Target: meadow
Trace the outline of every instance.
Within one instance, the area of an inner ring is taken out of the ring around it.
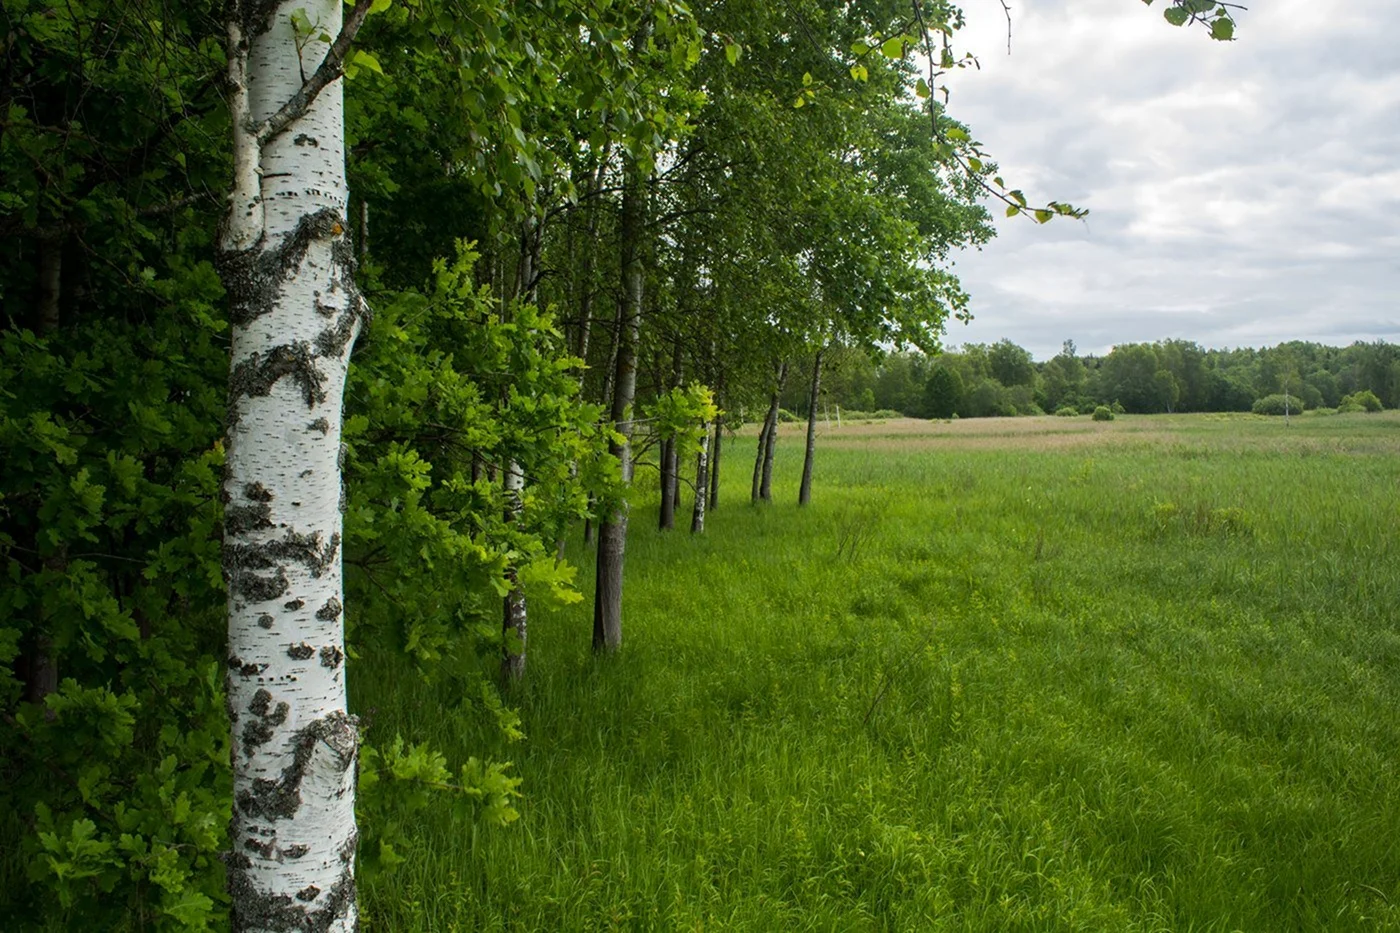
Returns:
[[[722,499],[703,536],[657,532],[654,475],[644,471],[627,552],[624,650],[604,660],[590,653],[591,553],[576,539],[567,551],[585,583],[579,606],[533,612],[528,680],[510,695],[528,738],[512,745],[461,703],[452,677],[426,682],[404,664],[352,667],[352,698],[379,744],[398,733],[434,743],[456,761],[471,755],[511,759],[522,783],[521,820],[504,829],[452,818],[445,804],[412,815],[405,863],[364,883],[367,930],[1025,931],[1034,930],[1400,930],[1400,416],[1391,414],[1293,418],[1203,415],[879,423],[822,428],[813,505],[796,507],[803,426],[783,426],[772,506],[749,506],[752,432],[726,444]]]

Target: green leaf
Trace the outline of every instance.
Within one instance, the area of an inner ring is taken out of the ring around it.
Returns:
[[[1015,217],[1020,213],[1021,209],[1015,205],[1009,205],[1006,209],[1006,217]]]
[[[1052,211],[1044,209],[1038,209],[1033,213],[1037,222],[1043,224],[1049,222],[1054,215]]]
[[[968,157],[968,166],[975,172],[980,172],[983,168],[983,162],[979,159],[975,157]]]
[[[951,127],[946,132],[946,136],[950,139],[962,142],[969,141],[969,136],[966,131],[958,127]]]
[[[391,6],[392,0],[373,0],[369,10],[370,15],[380,13],[386,10]],[[353,5],[352,0],[346,0],[347,5]]]
[[[725,55],[729,65],[733,66],[737,64],[741,53],[741,46],[736,43],[728,43],[725,48]]]
[[[892,59],[897,59],[902,58],[904,50],[904,37],[897,36],[885,41],[880,48],[881,54],[887,58]]]
[[[855,80],[863,82],[868,81],[868,69],[863,65],[858,64],[852,66],[850,70],[851,77]]]
[[[930,98],[931,92],[929,85],[923,78],[919,78],[916,83],[915,90],[916,96],[922,99]]]
[[[805,72],[802,79],[802,83],[804,87],[810,87],[813,83],[813,78],[810,72]]]
[[[1189,14],[1185,8],[1176,6],[1172,6],[1164,11],[1164,18],[1170,23],[1175,26],[1182,26],[1189,20]]]
[[[806,104],[806,100],[804,95],[799,94],[795,100],[793,106],[795,108],[803,108]]]
[[[1210,34],[1213,39],[1220,41],[1229,41],[1233,39],[1234,27],[1234,21],[1226,17],[1216,19],[1212,22]]]

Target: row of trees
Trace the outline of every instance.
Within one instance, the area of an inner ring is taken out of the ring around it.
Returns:
[[[863,411],[888,410],[912,417],[931,418],[1029,415],[1054,412],[1067,408],[1086,413],[1099,405],[1116,405],[1131,413],[1250,411],[1261,398],[1287,394],[1305,408],[1337,408],[1348,396],[1369,392],[1387,408],[1400,407],[1400,345],[1358,342],[1341,349],[1298,340],[1267,349],[1209,350],[1185,339],[1117,345],[1106,356],[1079,356],[1072,341],[1066,341],[1060,353],[1046,362],[1034,362],[1030,353],[1007,339],[990,345],[971,344],[936,356],[897,351],[876,357],[862,351],[843,352],[828,381],[822,404]],[[805,413],[808,401],[799,393],[784,395],[784,405]]]
[[[13,1],[4,5],[0,143],[0,551],[7,575],[0,602],[0,922],[5,929],[354,929],[356,867],[385,867],[400,840],[378,812],[398,782],[457,789],[478,820],[509,822],[518,781],[499,765],[470,760],[454,775],[426,748],[364,745],[347,701],[346,659],[406,653],[514,733],[502,693],[526,672],[528,603],[580,599],[557,543],[582,523],[596,543],[595,647],[620,648],[628,483],[644,451],[662,473],[663,523],[674,520],[682,463],[700,451],[692,529],[718,504],[722,410],[768,412],[755,462],[754,498],[768,498],[779,395],[800,381],[817,397],[827,348],[931,347],[967,300],[942,263],[949,251],[991,236],[982,191],[1039,220],[1078,212],[1063,203],[1031,208],[935,100],[940,71],[963,63],[950,48],[962,15],[945,3],[673,2],[437,0]],[[1220,40],[1234,27],[1224,6],[1179,0],[1166,11],[1172,23],[1205,22]]]

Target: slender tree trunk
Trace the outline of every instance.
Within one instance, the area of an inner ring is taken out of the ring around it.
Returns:
[[[577,357],[586,361],[590,344],[592,317],[597,230],[601,211],[594,202],[605,172],[610,152],[610,143],[605,145],[595,170],[591,173],[585,199],[587,218],[582,271],[580,275],[583,287],[579,297],[579,326],[575,352]],[[581,386],[584,377],[581,372],[580,377]]]
[[[234,179],[219,257],[232,323],[224,502],[223,568],[227,583],[229,632],[227,699],[232,720],[233,814],[227,868],[233,931],[308,930],[350,932],[357,927],[354,872],[357,723],[347,712],[343,636],[341,423],[348,357],[367,310],[354,281],[354,251],[347,234],[342,85],[318,67],[331,48],[315,36],[298,48],[291,15],[299,9],[331,37],[341,33],[341,0],[291,0],[275,4],[233,0],[228,15],[227,89],[233,137]],[[332,67],[370,6],[362,0],[350,11]]]
[[[759,500],[762,474],[762,467],[767,447],[767,439],[770,428],[771,406],[770,411],[766,412],[760,431],[754,464],[751,488],[751,502],[756,504]]]
[[[41,237],[39,243],[39,286],[37,316],[39,333],[47,334],[56,331],[61,325],[64,238],[62,234],[49,234]]]
[[[642,236],[645,227],[647,188],[635,164],[628,164],[621,207],[621,262],[623,297],[615,343],[616,363],[611,414],[615,429],[622,439],[610,445],[611,453],[618,458],[624,484],[630,483],[632,472],[630,441],[632,430],[632,405],[636,384],[637,349],[643,303],[644,269]],[[611,513],[600,520],[596,573],[593,642],[594,651],[613,652],[621,647],[623,569],[629,506],[624,496]]]
[[[781,395],[785,387],[789,364],[785,361],[779,367],[777,386],[772,398],[769,415],[770,428],[765,439],[766,445],[764,452],[761,483],[758,497],[765,502],[771,502],[771,479],[775,453],[776,439],[778,432]]]
[[[709,431],[710,427],[707,423],[703,428],[697,459],[694,501],[692,513],[691,533],[703,532],[705,519],[708,484],[708,473]]]
[[[675,516],[680,507],[679,484],[679,461],[678,448],[675,438],[669,437],[663,441],[660,454],[661,496],[659,523],[659,530],[670,530],[674,528]],[[673,343],[672,369],[670,383],[672,389],[679,387],[683,381],[683,366],[682,345],[678,336]]]
[[[723,430],[723,418],[717,418],[714,424],[714,437],[711,451],[709,469],[709,493],[707,499],[707,507],[709,511],[713,511],[718,507],[719,491],[720,462]]]
[[[30,633],[18,662],[25,702],[39,704],[58,689],[59,673],[57,653],[42,613],[39,626]],[[48,337],[60,328],[63,293],[63,238],[61,233],[42,237],[39,246],[39,288],[37,314],[37,332]],[[65,555],[59,554],[44,561],[45,571],[66,573],[67,563]]]
[[[503,599],[503,654],[501,671],[503,681],[507,683],[517,681],[523,677],[526,667],[527,629],[527,606],[525,596],[518,583],[517,568],[512,566],[507,569],[506,576],[511,589]],[[523,473],[518,462],[510,460],[504,472],[504,486],[507,500],[505,520],[512,525],[519,521],[521,509],[521,500],[524,483]]]
[[[799,505],[804,506],[810,503],[815,450],[817,411],[822,365],[825,348],[821,348],[816,354],[814,359],[810,392],[805,457],[799,495]]]
[[[658,526],[660,531],[668,531],[674,528],[676,508],[675,490],[678,485],[678,461],[676,445],[674,439],[668,438],[662,442],[659,456],[660,462],[660,504]]]

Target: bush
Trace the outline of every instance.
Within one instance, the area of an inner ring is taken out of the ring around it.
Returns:
[[[1078,416],[1079,412],[1076,408],[1067,405],[1061,407],[1055,411],[1055,416],[1066,417],[1074,417]]]
[[[778,412],[778,419],[779,423],[790,423],[805,422],[806,418],[800,418],[788,410],[780,408]]]
[[[1096,407],[1092,415],[1093,421],[1113,421],[1115,418],[1115,414],[1109,407],[1101,405]]]
[[[1339,406],[1338,411],[1355,411],[1378,412],[1384,409],[1383,404],[1372,390],[1361,390],[1344,397]]]
[[[1252,412],[1259,415],[1280,416],[1287,414],[1301,414],[1304,409],[1304,405],[1302,399],[1296,396],[1281,394],[1274,394],[1257,399],[1252,406]]]

